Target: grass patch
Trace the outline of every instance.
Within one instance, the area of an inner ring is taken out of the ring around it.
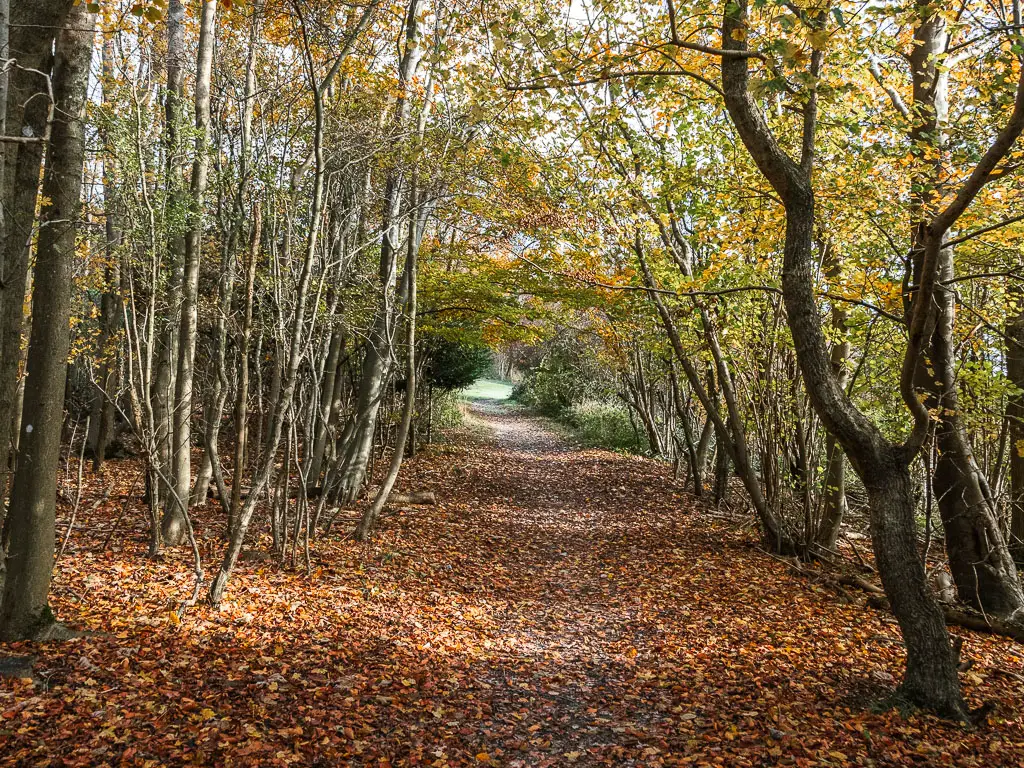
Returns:
[[[461,397],[468,400],[487,400],[502,401],[511,399],[513,386],[509,383],[491,379],[480,379],[459,392]]]

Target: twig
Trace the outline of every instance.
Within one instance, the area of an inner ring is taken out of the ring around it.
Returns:
[[[85,450],[88,440],[89,429],[91,416],[86,416],[85,427],[79,458],[79,462],[77,474],[77,483],[76,496],[68,526],[60,548],[55,558],[54,562],[55,566],[62,556],[68,543],[75,521],[82,497],[84,456]]]
[[[123,518],[126,513],[128,506],[138,486],[138,482],[144,474],[141,470],[136,476],[130,489],[126,497],[120,513],[114,525],[109,532],[105,540],[100,549],[102,551],[107,548],[114,534],[118,529]]]

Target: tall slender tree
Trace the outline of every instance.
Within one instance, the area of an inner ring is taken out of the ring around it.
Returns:
[[[18,434],[16,419],[25,301],[28,284],[30,247],[38,197],[40,171],[52,114],[52,49],[56,31],[61,28],[72,5],[72,0],[27,0],[14,4],[9,16],[8,55],[15,62],[6,75],[5,132],[14,142],[3,141],[4,170],[0,185],[0,205],[3,209],[0,249],[2,276],[0,283],[0,506],[6,497]]]
[[[203,211],[209,176],[210,95],[212,78],[216,14],[219,0],[204,0],[201,11],[195,92],[195,151],[187,206],[183,277],[177,347],[177,374],[175,380],[173,416],[173,487],[166,509],[162,531],[165,543],[172,546],[179,544],[184,540],[191,488],[192,411],[194,368],[198,327],[198,297],[203,228]]]
[[[55,111],[47,151],[40,230],[32,295],[33,319],[28,351],[26,387],[19,460],[12,485],[10,512],[10,546],[5,583],[0,603],[0,640],[14,640],[40,636],[54,623],[48,599],[55,544],[56,473],[59,460],[71,308],[72,268],[81,213],[80,196],[85,149],[83,120],[94,35],[95,16],[84,3],[71,9],[56,44],[53,84]]]

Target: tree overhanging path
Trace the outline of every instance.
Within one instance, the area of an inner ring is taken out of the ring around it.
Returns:
[[[998,696],[997,737],[926,717],[870,708],[892,688],[903,663],[898,630],[888,616],[816,585],[754,548],[755,535],[697,505],[662,463],[574,447],[540,421],[497,401],[475,400],[468,406],[475,430],[408,463],[399,486],[436,492],[440,503],[387,516],[373,544],[332,541],[313,546],[311,575],[258,559],[245,560],[220,611],[197,606],[177,622],[168,610],[189,591],[187,555],[176,553],[160,564],[144,560],[145,532],[140,526],[110,553],[96,551],[114,517],[83,520],[60,566],[55,585],[56,610],[72,624],[105,632],[60,644],[14,647],[35,656],[36,681],[0,681],[0,764],[127,764],[201,762],[242,765],[578,765],[767,764],[905,764],[1010,765],[1024,759],[1024,715],[1020,700],[1020,649],[1003,640],[966,633],[966,655],[975,661],[964,682],[967,695]]]

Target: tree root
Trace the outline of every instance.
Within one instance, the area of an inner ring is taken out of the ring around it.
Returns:
[[[981,613],[965,606],[952,604],[939,601],[947,625],[1008,638],[1020,643],[1024,643],[1024,624]],[[859,575],[847,573],[833,574],[803,568],[791,560],[773,556],[773,558],[787,565],[790,569],[806,578],[825,583],[845,595],[844,586],[854,587],[869,594],[868,604],[877,609],[887,611],[891,610],[884,589]]]
[[[947,625],[1000,636],[1024,643],[1024,625],[981,613],[967,607],[940,602]],[[882,588],[858,576],[845,574],[835,578],[836,583],[857,587],[870,594],[869,604],[882,610],[889,610],[889,603]]]

